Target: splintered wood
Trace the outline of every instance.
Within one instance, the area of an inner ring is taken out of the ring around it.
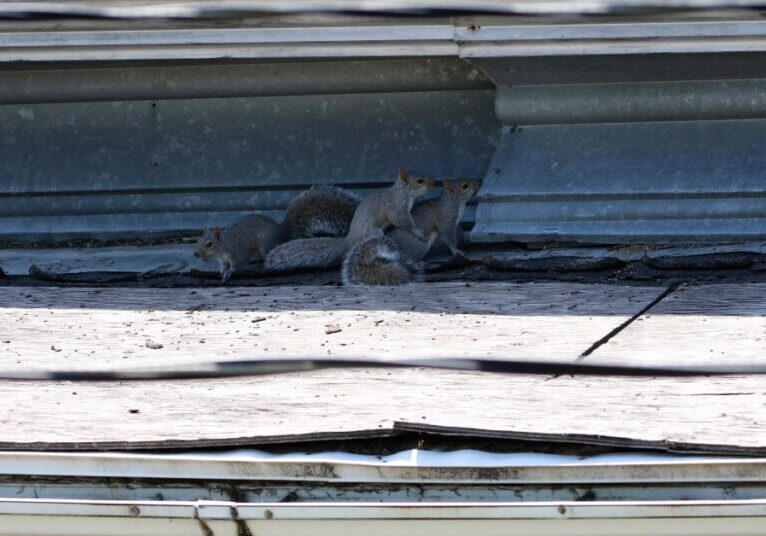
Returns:
[[[0,382],[0,448],[39,449],[128,449],[248,445],[272,442],[386,436],[404,430],[700,452],[766,455],[766,376],[676,378],[548,377],[414,369],[349,369],[232,379],[136,383]],[[349,356],[392,357],[483,356],[571,360],[638,313],[664,291],[660,288],[565,284],[449,283],[374,290],[324,287],[270,288],[161,289],[5,288],[0,293],[0,368],[106,368],[266,356]],[[681,289],[668,296],[585,358],[587,363],[618,359],[633,363],[689,364],[703,362],[760,358],[763,347],[764,285],[722,285]]]
[[[294,287],[202,289],[74,288],[4,288],[0,295],[0,368],[98,368],[263,357],[314,357],[331,356],[396,358],[417,357],[488,357],[573,359],[601,337],[641,310],[663,290],[658,288],[568,284],[434,283],[387,289],[357,289],[341,287]]]
[[[671,379],[514,376],[483,373],[415,369],[329,370],[269,377],[149,383],[93,384],[0,382],[4,395],[0,400],[0,448],[49,449],[120,449],[250,445],[272,442],[388,436],[399,430],[431,431],[480,436],[703,452],[766,454],[766,378],[677,378]],[[740,393],[733,402],[732,392]]]
[[[588,357],[586,362],[601,363],[605,362],[644,365],[675,365],[766,364],[766,284],[729,284],[683,287],[670,294]]]

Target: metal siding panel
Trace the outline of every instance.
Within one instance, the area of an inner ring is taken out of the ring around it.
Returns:
[[[554,125],[514,128],[505,126],[482,189],[471,239],[478,242],[502,241],[575,240],[584,242],[725,241],[766,237],[766,181],[763,177],[766,159],[759,145],[766,131],[766,120]]]
[[[361,189],[389,182],[401,165],[427,172],[437,177],[483,176],[494,146],[499,127],[493,115],[493,90],[464,90],[414,92],[145,101],[18,105],[0,106],[0,158],[5,173],[0,178],[0,237],[10,239],[141,236],[149,232],[176,233],[218,222],[224,223],[247,211],[281,211],[294,193],[312,183],[335,183]]]
[[[110,66],[63,64],[47,69],[32,69],[15,66],[0,70],[0,104],[12,104],[167,99],[335,94],[478,89],[492,89],[495,85],[476,67],[460,59],[431,59],[359,60],[273,63],[234,63],[230,60],[213,64],[178,65],[133,63],[128,65]]]

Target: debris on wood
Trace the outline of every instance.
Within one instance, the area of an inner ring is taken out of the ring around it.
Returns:
[[[342,331],[342,329],[336,324],[328,324],[325,330],[325,334],[332,334],[337,333]]]
[[[484,258],[483,263],[493,269],[509,271],[532,272],[571,272],[594,271],[618,268],[626,263],[615,257],[598,258],[573,256],[533,259],[499,259],[490,255]]]
[[[147,342],[146,340],[145,346],[150,349],[159,349],[163,348],[163,344],[148,340]]]
[[[748,268],[766,261],[766,254],[750,252],[722,252],[720,253],[710,253],[699,255],[669,256],[660,256],[646,255],[642,258],[642,262],[652,268],[660,270],[719,270]]]

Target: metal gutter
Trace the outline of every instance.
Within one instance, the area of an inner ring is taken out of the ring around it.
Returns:
[[[761,482],[766,481],[766,460],[630,453],[583,457],[533,453],[443,452],[410,450],[381,458],[340,452],[272,454],[260,451],[239,451],[152,455],[138,454],[1,452],[0,473],[7,476],[0,488],[7,498],[0,498],[0,536],[73,536],[111,534],[126,536],[150,534],[218,536],[316,534],[363,533],[369,536],[389,534],[493,535],[516,533],[555,535],[629,534],[634,535],[761,535],[766,517],[766,500]],[[108,490],[132,490],[110,498]],[[623,483],[608,490],[597,483]],[[668,485],[677,488],[673,495],[666,494]],[[663,501],[651,493],[661,489]],[[690,495],[700,500],[679,500]]]
[[[569,535],[613,534],[650,535],[748,535],[763,534],[763,525],[766,520],[766,501],[679,501],[636,503],[589,503],[571,502],[524,504],[437,504],[357,504],[353,503],[309,504],[209,502],[205,501],[164,503],[151,502],[11,500],[0,500],[0,535],[48,535],[119,534],[124,536],[150,534],[178,535],[201,534],[208,536],[255,534],[260,536],[300,534],[335,535],[342,531],[364,531],[366,535],[439,533],[444,536],[465,534],[488,535],[523,533]]]
[[[427,24],[349,25],[332,25],[271,28],[238,28],[174,29],[172,25],[154,30],[120,30],[0,32],[0,62],[142,61],[153,60],[266,59],[293,58],[428,57],[458,57],[458,47],[452,38],[454,33],[452,24],[433,23]]]
[[[635,483],[654,484],[693,482],[697,483],[766,481],[766,459],[719,458],[636,455],[594,457],[583,459],[542,455],[494,456],[488,453],[474,452],[456,461],[447,454],[412,451],[382,460],[372,456],[357,456],[340,453],[273,455],[257,451],[233,451],[225,455],[203,454],[64,453],[0,452],[0,475],[19,475],[114,478],[148,478],[282,481],[395,484],[399,483],[502,484],[543,484],[547,485]]]
[[[766,22],[758,20],[724,20],[700,22],[693,20],[664,22],[658,14],[657,20],[613,23],[507,24],[510,19],[503,17],[486,17],[477,22],[463,18],[383,19],[384,23],[368,21],[351,24],[341,22],[316,24],[286,24],[282,27],[178,28],[170,23],[151,30],[100,29],[69,31],[50,31],[49,26],[31,27],[29,31],[0,31],[0,62],[43,62],[238,59],[391,57],[452,57],[473,58],[690,53],[752,52],[766,50]]]

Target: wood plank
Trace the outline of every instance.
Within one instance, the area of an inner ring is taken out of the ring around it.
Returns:
[[[217,261],[204,262],[192,255],[194,247],[193,243],[149,246],[127,246],[64,248],[22,248],[0,249],[0,266],[8,275],[26,275],[33,264],[48,271],[59,273],[111,272],[146,272],[155,270],[187,272],[193,270],[217,272]],[[468,258],[481,262],[488,254],[499,261],[525,261],[577,257],[594,259],[617,258],[625,262],[640,261],[644,255],[652,259],[674,258],[692,255],[705,255],[723,253],[766,253],[766,243],[754,241],[736,244],[686,247],[664,247],[660,249],[650,246],[638,245],[615,248],[600,247],[548,248],[537,250],[514,250],[500,251],[475,245],[467,251]],[[443,252],[431,253],[430,259],[445,261],[452,257],[444,247]]]
[[[151,365],[264,356],[450,357],[475,356],[574,359],[590,345],[643,308],[662,292],[661,288],[553,283],[525,284],[493,283],[429,283],[389,289],[365,289],[338,287],[317,287],[201,288],[197,289],[6,287],[0,292],[0,368],[90,368]],[[330,324],[339,327],[338,333],[326,333]]]
[[[358,437],[389,434],[397,429],[420,430],[497,437],[703,452],[766,454],[766,377],[744,377],[668,379],[603,378],[550,378],[425,370],[332,370],[245,379],[148,383],[94,384],[0,382],[0,448],[48,449],[147,448],[256,444],[265,442]]]
[[[661,365],[709,365],[743,363],[766,364],[766,284],[760,283],[745,284],[725,284],[682,287],[668,296],[589,356],[586,362],[610,362]]]
[[[251,378],[145,383],[74,384],[66,382],[0,382],[0,448],[47,449],[126,449],[242,445],[272,442],[377,436],[407,430],[687,451],[766,455],[766,377],[681,378],[612,378],[517,376],[448,371],[356,369],[330,370]],[[375,290],[323,287],[174,289],[5,288],[0,294],[0,341],[0,362],[3,368],[104,366],[166,363],[180,357],[186,360],[264,355],[284,355],[321,349],[340,355],[428,355],[489,354],[540,357],[571,357],[653,299],[662,289],[570,284],[444,283]],[[702,310],[715,309],[720,316],[762,313],[762,285],[689,288],[660,304],[671,318],[684,317],[693,296]],[[147,336],[168,343],[155,351],[143,345]],[[327,323],[337,324],[342,331],[325,335]],[[49,350],[51,342],[61,342],[60,352]],[[199,344],[200,333],[211,340]]]
[[[170,272],[187,272],[194,269],[214,272],[219,269],[216,261],[205,262],[193,256],[194,244],[169,244],[154,246],[127,246],[80,248],[34,248],[0,249],[0,266],[8,275],[25,275],[29,273],[30,266],[35,265],[43,269],[57,273],[110,272],[136,272],[140,273],[155,270]]]

